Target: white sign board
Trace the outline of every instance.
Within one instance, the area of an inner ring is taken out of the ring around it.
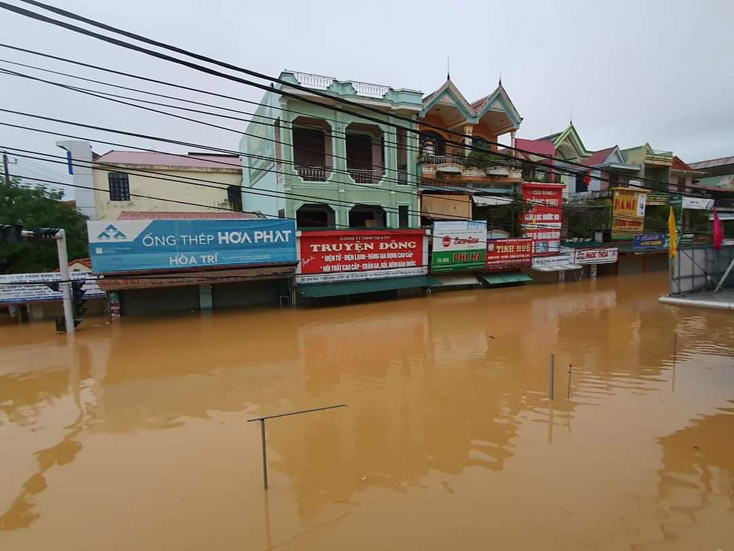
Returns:
[[[0,304],[18,304],[32,302],[62,301],[62,295],[61,291],[54,291],[44,284],[44,282],[59,282],[61,278],[60,273],[56,272],[48,273],[35,273],[0,275]],[[103,298],[107,295],[98,286],[95,278],[88,273],[80,272],[72,272],[70,276],[72,280],[87,280],[83,287],[85,291],[85,298]]]
[[[712,199],[692,197],[683,197],[682,202],[682,208],[689,210],[712,210],[714,205],[714,200]]]

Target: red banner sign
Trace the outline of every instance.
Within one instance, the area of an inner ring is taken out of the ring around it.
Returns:
[[[303,231],[299,238],[299,274],[296,279],[299,283],[336,281],[421,275],[428,273],[428,255],[425,230],[356,230],[354,231]]]
[[[533,255],[538,256],[558,254],[560,247],[560,238],[562,222],[562,207],[564,184],[522,183],[522,190],[523,197],[530,208],[519,217],[523,228],[523,235],[533,239]]]
[[[533,241],[531,238],[509,238],[507,239],[498,239],[488,240],[487,245],[487,256],[486,269],[492,271],[503,270],[532,265]]]

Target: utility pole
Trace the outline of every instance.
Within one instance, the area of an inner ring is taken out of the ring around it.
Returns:
[[[5,181],[6,183],[10,183],[9,163],[8,156],[6,151],[3,151],[3,155],[4,175]]]

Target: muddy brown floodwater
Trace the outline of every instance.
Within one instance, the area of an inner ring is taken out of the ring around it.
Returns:
[[[112,325],[89,319],[72,339],[55,333],[51,324],[1,327],[0,333],[0,548],[10,550],[321,549],[704,550],[733,549],[734,525],[734,315],[659,305],[657,298],[666,288],[665,273],[554,285],[447,293],[425,298],[298,310],[233,311],[123,321]],[[350,407],[267,422],[271,490],[263,491],[259,426],[247,418],[342,403]],[[556,356],[556,400],[548,400],[548,354]],[[677,359],[673,353],[673,332],[678,334]],[[568,365],[574,366],[567,400]]]

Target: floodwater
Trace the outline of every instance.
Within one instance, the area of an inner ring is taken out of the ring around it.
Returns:
[[[73,338],[55,334],[51,324],[0,327],[0,550],[322,549],[709,550],[734,549],[734,315],[660,305],[656,298],[666,290],[666,273],[552,285],[435,294],[426,298],[298,310],[231,311],[122,321],[111,325],[88,319]],[[349,407],[270,420],[266,424],[270,490],[263,490],[260,426],[247,418],[343,403]],[[555,400],[548,399],[550,353],[555,354]]]

